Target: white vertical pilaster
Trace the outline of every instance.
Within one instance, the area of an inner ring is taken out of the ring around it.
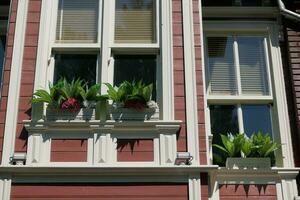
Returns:
[[[40,134],[30,134],[28,138],[28,145],[27,152],[26,165],[28,165],[35,164],[40,162],[40,156],[42,152],[41,144],[43,143],[42,138]]]
[[[163,112],[160,112],[160,117],[164,120],[174,120],[174,98],[173,75],[173,47],[172,14],[172,0],[161,0],[161,32],[160,30],[161,38],[160,42],[161,48],[161,59],[162,75],[158,79],[158,83],[162,83],[162,102],[160,102],[160,108]]]
[[[177,149],[176,142],[176,134],[166,134],[162,133],[161,135],[160,133],[160,154],[161,162],[160,160],[161,165],[174,165],[176,156]]]
[[[201,181],[200,176],[194,176],[189,178],[189,200],[197,200],[201,199],[201,186],[200,188]]]
[[[18,0],[18,5],[16,21],[15,28],[14,42],[12,58],[10,78],[7,108],[4,137],[3,148],[2,161],[1,165],[9,165],[10,160],[9,159],[12,155],[14,151],[15,143],[17,121],[18,115],[19,99],[21,78],[24,49],[27,18],[28,10],[28,0]]]
[[[184,59],[185,73],[186,107],[186,114],[187,112],[186,118],[187,134],[188,150],[194,158],[193,165],[199,165],[200,161],[199,154],[199,150],[198,127],[198,119],[197,100],[196,79],[195,56],[194,38],[193,17],[193,4],[192,0],[182,0],[183,22],[183,28],[184,50]]]
[[[110,152],[109,149],[112,144],[111,143],[111,139],[110,134],[95,134],[94,137],[94,145],[95,143],[94,150],[94,163],[95,165],[100,164],[107,164],[110,156],[109,153]]]
[[[4,179],[0,178],[0,199],[3,200],[10,200],[11,182],[11,179],[3,178]]]

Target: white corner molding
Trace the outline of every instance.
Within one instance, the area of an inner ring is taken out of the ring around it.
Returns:
[[[10,200],[11,183],[11,179],[4,178],[0,178],[0,199],[3,200]]]
[[[162,83],[162,110],[163,110],[161,118],[164,120],[174,120],[174,89],[173,85],[174,81],[173,76],[173,47],[172,14],[172,0],[161,0],[161,29],[160,33],[161,37],[160,44],[161,42],[161,51],[162,73],[160,77],[158,82]]]
[[[197,200],[201,199],[201,181],[200,176],[192,176],[190,177],[189,178],[189,200]]]
[[[37,52],[36,70],[35,74],[34,90],[40,89],[42,88],[46,88],[48,83],[47,70],[48,72],[48,65],[50,61],[51,55],[51,49],[49,44],[50,44],[52,36],[53,31],[51,31],[51,29],[54,25],[53,24],[53,14],[54,2],[56,2],[52,0],[50,1],[42,1],[41,10],[40,24],[39,31],[38,47]]]
[[[28,0],[19,0],[18,2],[17,15],[15,29],[14,42],[12,58],[10,78],[8,98],[6,119],[5,124],[4,140],[3,144],[2,165],[9,165],[9,160],[12,155],[14,151],[18,113],[19,102],[20,86],[22,70],[23,57],[25,41],[26,26],[27,20]]]
[[[187,115],[186,116],[187,136],[188,150],[194,158],[193,164],[199,165],[200,163],[199,153],[198,120],[197,98],[196,81],[195,56],[194,38],[193,17],[193,2],[190,0],[182,0],[183,24],[183,29],[184,51],[185,80],[186,100],[186,111]]]

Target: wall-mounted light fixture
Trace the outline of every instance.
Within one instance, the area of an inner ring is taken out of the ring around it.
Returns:
[[[177,152],[177,154],[175,162],[176,165],[190,165],[192,164],[191,160],[192,162],[193,158],[189,152]]]
[[[14,153],[12,157],[10,157],[10,163],[13,165],[25,165],[26,159],[26,153]]]

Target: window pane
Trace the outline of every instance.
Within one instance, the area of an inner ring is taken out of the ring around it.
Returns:
[[[122,55],[116,55],[115,58],[114,79],[114,85],[118,85],[124,81],[126,80],[129,81],[134,81],[132,80],[138,81],[142,80],[144,84],[149,84],[153,83],[153,99],[156,99],[156,65],[157,61],[156,59],[156,55]]]
[[[226,0],[218,1],[206,0],[202,0],[203,4],[203,6],[276,6],[276,1],[274,0]]]
[[[156,43],[156,23],[155,0],[116,0],[115,23],[115,43]]]
[[[2,80],[2,76],[4,60],[5,53],[6,37],[4,36],[0,36],[0,86],[1,88]]]
[[[224,134],[225,135],[229,133],[230,133],[234,134],[239,133],[237,110],[236,106],[232,105],[211,105],[210,108],[211,131],[213,135],[213,144],[217,144],[222,145],[222,141],[220,135],[220,134]],[[221,156],[216,156],[218,155],[222,155],[222,152],[215,148],[213,148],[214,158],[214,164],[224,165],[225,160],[221,158],[223,157]]]
[[[264,38],[260,37],[238,37],[237,42],[238,42],[239,50],[240,69],[241,77],[242,93],[252,95],[269,95],[268,77],[267,75],[264,44]]]
[[[72,81],[73,79],[77,79],[79,78],[85,80],[90,85],[92,85],[96,83],[96,71],[97,59],[97,55],[75,55],[63,54],[59,54],[55,56],[55,66],[54,79],[54,83],[58,81],[61,78],[65,77],[68,81]]]
[[[98,14],[99,10],[98,7],[99,0],[60,0],[59,5],[57,19],[57,27],[56,38],[57,42],[66,43],[93,43],[97,42],[98,26]]]
[[[211,130],[212,134],[225,134],[230,133],[234,134],[239,133],[237,110],[236,106],[232,105],[211,105],[210,108],[210,112]]]
[[[260,131],[264,133],[270,133],[268,134],[272,135],[272,133],[271,112],[270,114],[271,107],[268,105],[244,105],[243,107],[242,105],[244,127],[245,133],[245,134],[250,137],[253,133]]]
[[[210,94],[226,94],[233,95],[237,93],[236,79],[234,63],[233,48],[233,37],[207,37],[208,60],[208,66],[209,78]]]

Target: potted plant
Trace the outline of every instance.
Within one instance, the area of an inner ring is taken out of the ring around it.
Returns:
[[[124,81],[117,87],[113,87],[110,83],[105,83],[108,89],[107,92],[109,97],[113,102],[111,109],[111,118],[114,120],[147,120],[151,119],[156,112],[158,108],[156,102],[151,100],[153,86],[152,84],[146,85],[141,81],[137,82],[133,81],[133,82]]]
[[[268,134],[264,134],[261,132],[257,132],[259,133],[255,133],[249,138],[243,134],[238,134],[234,135],[230,134],[226,135],[221,135],[222,145],[214,144],[212,146],[219,150],[219,154],[214,154],[214,158],[217,160],[223,159],[224,161],[226,158],[226,167],[233,169],[244,169],[271,168],[271,160],[274,164],[274,156],[275,158],[274,152],[278,149],[280,145],[272,141],[272,138]]]
[[[99,84],[95,84],[89,88],[86,83],[79,79],[69,82],[65,79],[60,79],[57,83],[53,85],[49,84],[49,91],[42,89],[36,91],[33,95],[32,103],[47,103],[46,116],[47,120],[68,120],[77,119],[86,120],[90,120],[95,118],[95,108],[97,103],[102,101],[106,101],[107,97],[99,94],[100,86]]]

